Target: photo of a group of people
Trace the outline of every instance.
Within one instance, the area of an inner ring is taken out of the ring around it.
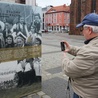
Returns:
[[[0,49],[8,49],[13,48],[13,49],[17,47],[21,47],[25,48],[27,46],[41,46],[42,42],[41,35],[41,8],[37,7],[33,7],[24,5],[16,4],[0,3]],[[27,58],[23,59],[6,62],[1,62],[0,60],[0,90],[11,89],[11,88],[22,87],[26,85],[31,85],[35,82],[41,82],[41,58],[40,56],[38,57]]]

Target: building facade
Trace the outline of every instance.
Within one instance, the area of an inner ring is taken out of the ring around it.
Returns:
[[[18,3],[24,4],[31,5],[35,6],[36,4],[36,0],[0,0],[1,1],[5,2]]]
[[[1,1],[6,2],[10,2],[15,3],[15,0],[0,0]]]
[[[27,5],[31,5],[35,6],[36,4],[36,0],[15,0],[16,3],[27,4]]]
[[[89,13],[93,12],[98,13],[98,5],[97,7],[98,3],[98,0],[71,0],[70,11],[70,30],[69,34],[78,35],[80,35],[81,34],[80,29],[77,29],[76,26],[79,22],[80,23],[84,16]]]
[[[42,29],[43,31],[47,29],[47,27],[45,23],[45,14],[49,9],[53,7],[54,6],[49,5],[51,6],[47,6],[43,8],[42,9]]]
[[[64,5],[58,6],[53,7],[46,12],[45,15],[45,21],[46,29],[50,31],[56,31],[69,30],[70,16],[70,7],[65,5],[64,3]]]

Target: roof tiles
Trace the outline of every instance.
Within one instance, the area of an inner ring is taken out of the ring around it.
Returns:
[[[46,12],[46,14],[52,13],[63,12],[70,12],[70,7],[68,5],[67,7],[65,3],[64,5],[58,6],[53,7]]]

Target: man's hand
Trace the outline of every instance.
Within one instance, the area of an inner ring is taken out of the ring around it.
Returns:
[[[64,41],[61,42],[65,42],[64,43],[66,47],[64,52],[69,52],[70,50],[70,46],[68,42]]]

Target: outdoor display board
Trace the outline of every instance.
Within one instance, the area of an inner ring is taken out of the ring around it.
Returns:
[[[0,5],[0,98],[18,98],[29,94],[39,90],[41,89],[41,62],[40,64],[41,58],[41,46],[42,42],[41,35],[40,30],[41,32],[41,8],[39,7],[34,7],[27,5],[11,3],[5,3],[1,2]]]

